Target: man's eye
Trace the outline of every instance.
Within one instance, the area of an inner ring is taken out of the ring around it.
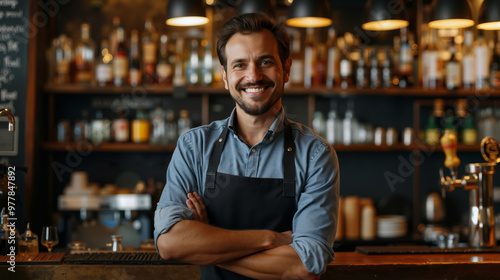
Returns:
[[[268,60],[265,60],[264,62],[263,60],[261,64],[264,66],[269,66],[273,64],[273,62]]]

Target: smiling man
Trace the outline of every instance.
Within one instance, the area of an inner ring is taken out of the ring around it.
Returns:
[[[219,36],[217,48],[225,85],[235,102],[235,108],[228,118],[190,130],[180,137],[167,171],[167,181],[155,214],[155,238],[158,251],[163,258],[202,265],[202,279],[318,279],[333,259],[332,247],[337,225],[339,186],[338,159],[333,148],[306,126],[287,119],[281,103],[285,84],[288,80],[292,62],[289,56],[289,38],[283,26],[260,14],[245,14],[234,18],[225,24]]]

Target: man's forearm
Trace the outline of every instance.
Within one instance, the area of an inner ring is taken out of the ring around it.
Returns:
[[[159,252],[162,258],[182,261],[194,264],[205,265],[211,265],[234,260],[254,253],[260,251],[291,243],[291,235],[278,233],[267,230],[243,230],[239,231],[222,229],[192,220],[186,220],[177,223],[166,233],[159,236],[157,242]]]
[[[276,248],[256,253],[230,262],[219,264],[220,267],[251,278],[260,279],[319,279],[319,275],[313,274],[307,271],[301,260],[293,248],[287,244]]]

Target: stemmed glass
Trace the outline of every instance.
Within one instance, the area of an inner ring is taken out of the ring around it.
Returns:
[[[58,238],[57,227],[53,226],[47,226],[42,228],[41,244],[46,247],[47,247],[49,253],[53,252],[52,251],[52,248],[58,244],[59,242]]]

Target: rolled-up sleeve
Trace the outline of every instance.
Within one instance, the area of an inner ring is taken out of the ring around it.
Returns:
[[[194,175],[197,171],[192,168],[198,166],[195,154],[192,150],[192,141],[184,134],[178,141],[176,149],[173,154],[167,170],[166,183],[156,209],[154,217],[154,235],[155,245],[159,236],[167,231],[178,222],[184,220],[192,219],[193,213],[186,205],[187,193],[195,191],[199,192],[198,185]]]
[[[333,244],[335,237],[337,225],[337,221],[339,193],[339,173],[337,156],[334,150],[331,146],[324,144],[317,148],[315,152],[310,155],[307,168],[307,174],[297,205],[297,211],[294,217],[293,236],[293,242],[291,245],[297,253],[308,271],[317,274],[325,273],[328,263],[334,260]]]

